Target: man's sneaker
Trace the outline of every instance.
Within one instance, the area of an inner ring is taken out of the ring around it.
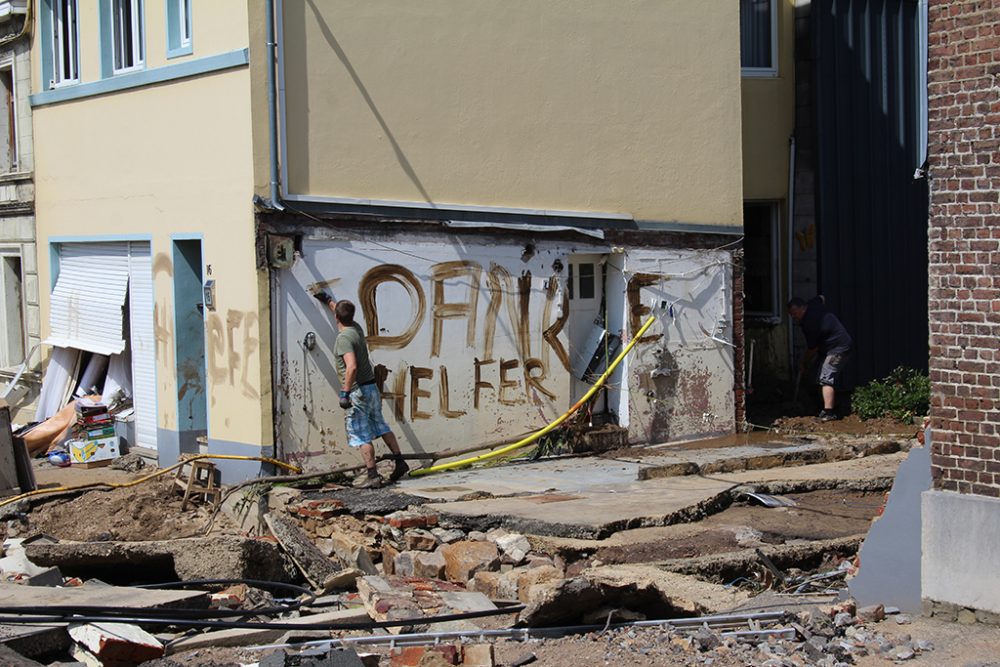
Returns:
[[[357,488],[370,489],[378,489],[385,485],[385,479],[381,475],[377,474],[373,476],[369,475],[365,479]]]
[[[827,422],[839,420],[839,417],[835,411],[825,409],[820,412],[819,417],[820,422]]]
[[[389,483],[395,483],[409,472],[410,468],[404,460],[401,459],[396,461],[394,468],[389,477]]]

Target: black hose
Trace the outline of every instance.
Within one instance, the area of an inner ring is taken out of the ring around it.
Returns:
[[[146,617],[92,616],[71,614],[36,616],[0,616],[0,624],[19,625],[30,625],[73,622],[78,623],[123,622],[140,625],[198,628],[242,629],[304,630],[346,631],[433,624],[518,613],[524,609],[524,604],[513,607],[406,619],[390,621],[372,621],[348,623],[288,623],[210,620],[178,618],[162,618]],[[42,614],[48,607],[22,607],[23,612],[37,610]]]

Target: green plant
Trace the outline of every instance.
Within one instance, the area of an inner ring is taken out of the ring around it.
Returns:
[[[852,406],[856,414],[863,420],[879,418],[887,415],[904,422],[912,423],[915,416],[926,414],[929,408],[930,394],[930,382],[928,376],[914,369],[903,367],[898,367],[882,380],[875,380],[864,386],[857,388],[852,395]]]

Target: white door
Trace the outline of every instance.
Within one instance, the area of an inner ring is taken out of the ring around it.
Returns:
[[[605,256],[598,254],[576,254],[570,256],[569,263],[569,352],[573,376],[572,387],[572,400],[576,400],[583,396],[591,387],[590,383],[582,379],[601,340],[601,306],[603,298],[602,261]]]

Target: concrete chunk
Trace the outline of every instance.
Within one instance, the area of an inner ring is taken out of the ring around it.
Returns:
[[[499,553],[496,545],[488,541],[482,542],[463,541],[443,546],[441,551],[446,562],[446,576],[449,581],[465,584],[480,570],[491,570],[499,568]]]
[[[264,518],[272,533],[306,578],[314,587],[321,588],[328,579],[344,568],[339,568],[333,563],[313,544],[305,533],[290,521],[280,516],[273,514],[267,514]]]

